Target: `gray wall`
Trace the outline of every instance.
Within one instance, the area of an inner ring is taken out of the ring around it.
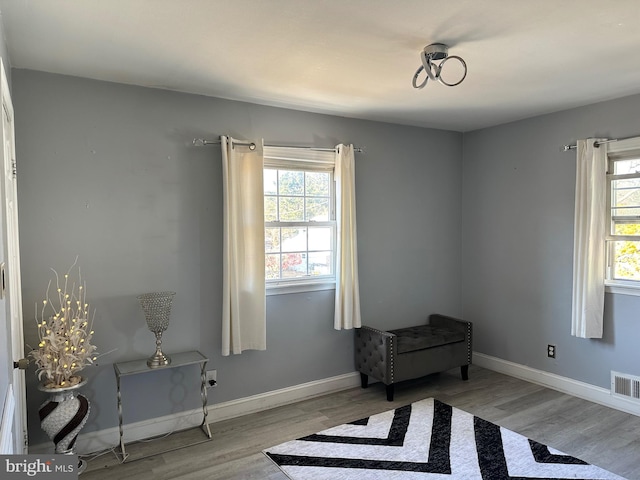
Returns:
[[[633,96],[472,132],[464,134],[463,173],[463,280],[464,317],[474,322],[475,350],[496,357],[609,389],[611,369],[640,376],[637,340],[640,305],[640,297],[607,294],[605,302],[605,332],[602,340],[578,339],[570,335],[575,171],[575,151],[563,153],[560,146],[587,137],[623,138],[640,134],[640,96]],[[546,345],[557,344],[557,359],[547,359]]]
[[[167,353],[199,348],[218,371],[219,386],[210,392],[210,402],[217,403],[354,371],[351,331],[333,331],[333,291],[267,297],[267,351],[220,357],[222,236],[221,161],[219,147],[196,148],[189,145],[194,137],[215,138],[222,134],[274,144],[331,146],[343,142],[365,147],[366,153],[357,155],[357,207],[362,309],[364,322],[375,326],[400,327],[423,321],[430,312],[461,315],[461,222],[462,134],[355,120],[23,70],[12,71],[16,120],[23,293],[27,343],[34,344],[34,304],[43,298],[51,267],[63,272],[78,254],[90,299],[97,310],[95,341],[101,351],[118,350],[102,358],[99,367],[85,370],[92,380],[84,390],[92,403],[92,415],[86,432],[117,426],[113,363],[150,355],[155,345],[135,296],[149,291],[176,290],[170,326],[162,342]],[[126,384],[127,423],[198,407],[198,397],[188,392],[195,379],[194,368],[176,372],[157,372]],[[43,398],[31,373],[28,394],[31,444],[45,441],[35,414]]]
[[[268,144],[333,145],[342,142],[363,146],[367,153],[357,155],[357,194],[362,307],[364,322],[387,329],[419,322],[430,312],[441,312],[475,321],[475,351],[607,388],[611,369],[640,375],[635,344],[640,298],[607,294],[604,340],[579,340],[570,336],[570,310],[575,152],[563,153],[560,146],[588,136],[625,137],[640,134],[640,95],[525,120],[465,134],[362,121],[22,70],[12,71],[19,172],[18,178],[24,307],[27,342],[34,345],[33,313],[35,302],[42,298],[52,267],[62,272],[78,254],[90,296],[97,310],[96,341],[101,351],[117,350],[102,358],[99,367],[86,370],[92,381],[85,389],[93,405],[87,432],[117,425],[112,363],[150,355],[154,345],[135,297],[139,293],[168,289],[177,291],[170,327],[163,341],[167,352],[197,348],[211,358],[210,367],[218,370],[219,387],[210,391],[213,404],[353,371],[351,333],[332,330],[333,295],[331,291],[267,297],[268,350],[224,358],[220,356],[221,228],[222,209],[219,147],[194,148],[190,139],[228,134],[253,140],[264,138]],[[197,407],[199,398],[190,392],[197,372],[187,369],[175,372],[159,372],[126,384],[127,421],[137,421]],[[43,398],[31,373],[28,392],[31,444],[45,441],[35,414]],[[558,345],[556,360],[546,359],[546,344]]]

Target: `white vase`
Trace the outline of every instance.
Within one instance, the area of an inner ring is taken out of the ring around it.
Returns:
[[[89,402],[86,397],[78,393],[79,388],[86,384],[86,378],[77,384],[69,387],[55,388],[49,388],[39,385],[39,390],[49,393],[49,399],[40,406],[39,415],[42,429],[55,444],[55,454],[75,455],[75,444],[77,436],[86,423],[89,415],[90,407]],[[86,468],[86,464],[83,460],[79,460],[78,467],[78,474]]]

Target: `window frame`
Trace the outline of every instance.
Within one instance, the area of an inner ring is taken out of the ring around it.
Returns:
[[[607,144],[607,204],[606,208],[607,232],[605,237],[606,259],[606,263],[605,291],[610,293],[640,296],[640,280],[620,279],[614,279],[614,254],[615,242],[627,240],[640,241],[640,236],[618,235],[612,233],[614,224],[612,194],[613,194],[612,181],[624,178],[640,178],[640,174],[620,175],[614,175],[612,167],[616,161],[627,160],[632,158],[636,158],[640,159],[640,136],[628,139],[611,142]]]
[[[309,228],[327,226],[331,227],[331,250],[332,256],[331,275],[324,275],[316,277],[306,276],[284,279],[268,279],[265,272],[266,295],[273,295],[335,289],[336,277],[337,229],[336,214],[335,152],[329,149],[318,149],[264,146],[264,170],[271,169],[310,172],[325,172],[330,174],[329,186],[330,217],[328,221],[298,221],[288,222],[284,221],[264,222],[265,231],[269,228],[294,228],[298,227]],[[306,194],[301,197],[306,199]],[[265,243],[265,255],[267,254]],[[307,255],[309,250],[307,244]]]

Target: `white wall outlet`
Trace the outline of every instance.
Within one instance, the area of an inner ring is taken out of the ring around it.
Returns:
[[[210,371],[206,371],[206,386],[209,387],[213,387],[217,386],[217,370],[208,370]]]
[[[549,358],[556,358],[556,346],[551,344],[548,344],[547,349],[547,354]]]

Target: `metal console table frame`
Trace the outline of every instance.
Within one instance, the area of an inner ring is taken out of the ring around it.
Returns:
[[[121,463],[124,463],[129,455],[126,451],[123,435],[124,431],[122,408],[121,377],[137,375],[162,370],[170,369],[192,365],[200,364],[201,372],[201,391],[203,418],[202,422],[199,427],[207,437],[207,440],[186,445],[184,447],[207,441],[212,438],[211,432],[207,420],[208,413],[207,408],[206,369],[208,358],[198,351],[180,352],[171,355],[171,364],[153,368],[148,367],[146,363],[147,359],[142,359],[117,363],[113,363],[116,378],[117,388],[117,399],[119,422],[119,442],[121,459]]]

